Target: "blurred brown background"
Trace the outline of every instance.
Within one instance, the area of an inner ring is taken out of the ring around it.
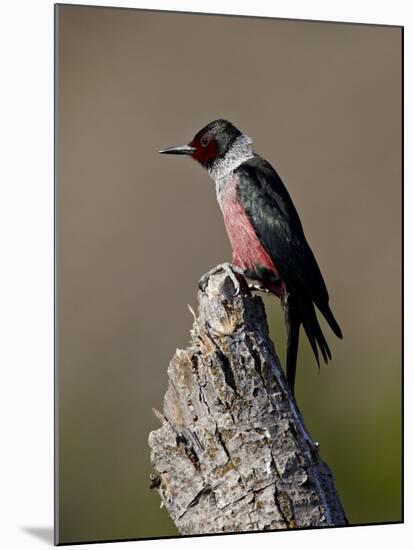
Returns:
[[[339,342],[324,324],[334,360],[319,373],[307,342],[302,335],[297,382],[297,398],[312,436],[321,443],[321,453],[333,471],[350,523],[400,521],[401,517],[401,29],[397,28],[62,6],[58,8],[57,246],[59,427],[60,542],[171,535],[176,531],[149,485],[150,463],[146,436],[159,425],[150,408],[162,408],[167,364],[177,347],[185,347],[192,322],[186,303],[196,305],[197,280],[206,270],[232,257],[211,180],[197,164],[186,158],[159,156],[158,148],[189,141],[195,132],[212,119],[225,116],[254,138],[255,148],[277,168],[295,203],[329,289],[333,310],[344,331],[344,340]],[[285,352],[285,329],[278,299],[265,299],[272,333],[282,360]]]

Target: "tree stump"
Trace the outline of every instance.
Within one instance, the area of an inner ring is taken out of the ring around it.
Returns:
[[[191,331],[191,342],[186,350],[177,350],[168,367],[168,388],[164,398],[163,414],[154,410],[163,426],[149,434],[151,461],[155,471],[150,485],[156,489],[180,534],[193,534],[252,531],[346,525],[347,521],[328,467],[319,457],[318,446],[310,437],[287,383],[269,334],[264,306],[260,297],[252,295],[244,278],[232,269],[231,264],[221,264],[201,278],[198,296],[199,312]]]

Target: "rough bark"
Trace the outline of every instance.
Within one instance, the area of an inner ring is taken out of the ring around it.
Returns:
[[[318,447],[309,436],[300,413],[289,389],[269,334],[263,303],[259,296],[252,296],[243,277],[234,272],[229,264],[222,264],[203,277],[198,297],[200,311],[191,331],[191,341],[187,350],[177,350],[168,368],[169,385],[164,400],[163,414],[154,411],[163,424],[161,428],[150,433],[149,440],[153,469],[152,482],[180,534],[192,534],[284,529],[317,526],[345,525],[347,521],[334,485],[331,472],[319,456]]]

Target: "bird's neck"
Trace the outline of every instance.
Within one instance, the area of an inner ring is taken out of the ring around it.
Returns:
[[[217,184],[227,176],[241,164],[255,155],[252,146],[252,139],[242,133],[232,144],[223,158],[218,158],[208,170],[209,174]]]

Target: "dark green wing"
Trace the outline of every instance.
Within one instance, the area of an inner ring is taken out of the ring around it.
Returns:
[[[255,156],[238,167],[235,172],[239,178],[238,193],[238,198],[246,211],[257,235],[274,262],[288,288],[304,294],[315,302],[328,301],[328,293],[318,265],[305,237],[299,217],[287,190],[277,173],[270,164],[259,156]]]

